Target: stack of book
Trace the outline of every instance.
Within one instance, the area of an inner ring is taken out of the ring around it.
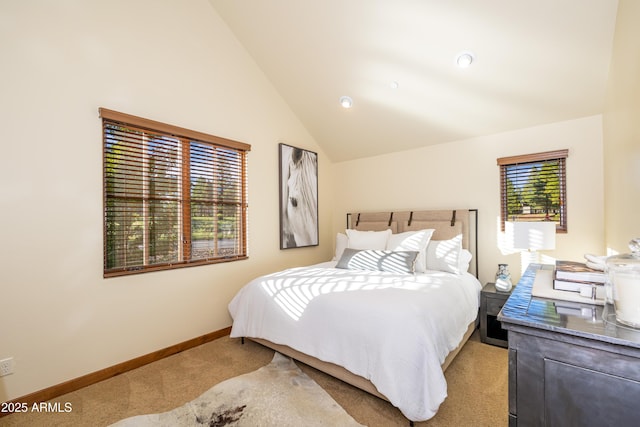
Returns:
[[[607,276],[604,271],[593,269],[589,267],[584,263],[572,261],[557,260],[556,262],[553,286],[557,290],[577,292],[583,295],[590,295],[596,291],[599,296],[604,293],[604,286]]]

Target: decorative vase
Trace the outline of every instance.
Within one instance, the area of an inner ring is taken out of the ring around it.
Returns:
[[[507,292],[511,291],[512,287],[511,277],[508,268],[508,264],[499,264],[497,274],[496,272],[495,288],[499,291],[503,292]]]
[[[636,328],[640,328],[640,238],[635,238],[628,244],[631,250],[631,254],[621,254],[607,258],[608,286],[612,286],[610,290],[615,310],[616,320],[624,325]]]

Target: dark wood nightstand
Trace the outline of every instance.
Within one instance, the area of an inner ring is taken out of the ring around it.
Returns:
[[[481,291],[480,326],[481,342],[507,348],[508,346],[508,340],[507,331],[502,328],[501,322],[497,320],[497,316],[511,294],[510,292],[503,292],[496,290],[494,283],[487,283]]]

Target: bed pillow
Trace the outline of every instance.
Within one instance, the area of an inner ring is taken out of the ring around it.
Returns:
[[[348,248],[357,249],[362,249],[385,250],[386,248],[389,237],[392,233],[390,229],[382,231],[362,231],[350,229],[346,229],[346,233],[348,238]]]
[[[467,249],[462,249],[460,253],[459,263],[459,267],[460,273],[467,272],[468,272],[470,265],[471,259],[472,261],[473,256],[470,251],[466,250]]]
[[[403,232],[403,233],[392,234],[389,238],[386,249],[392,251],[415,251],[419,252],[418,259],[417,257],[415,272],[425,272],[426,268],[426,249],[431,238],[434,232],[434,229],[423,229],[423,230]]]
[[[462,235],[460,235],[448,240],[431,240],[427,247],[426,268],[430,270],[436,270],[458,274],[462,273],[460,269],[460,256],[462,249]]]
[[[340,259],[345,248],[347,248],[348,244],[348,238],[346,234],[342,233],[337,233],[336,237],[335,250],[334,256],[333,260],[336,261]]]
[[[346,248],[335,267],[339,268],[353,270],[380,271],[388,272],[413,274],[415,271],[415,266],[418,255],[418,251],[397,251],[375,250],[359,250],[350,248]]]

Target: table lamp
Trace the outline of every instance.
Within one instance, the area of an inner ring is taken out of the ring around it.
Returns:
[[[513,249],[519,249],[527,252],[522,251],[523,271],[531,263],[538,263],[540,260],[538,250],[555,250],[556,223],[551,221],[518,221],[516,222],[505,222],[505,233],[512,238],[513,245]],[[525,260],[525,253],[528,259]]]

